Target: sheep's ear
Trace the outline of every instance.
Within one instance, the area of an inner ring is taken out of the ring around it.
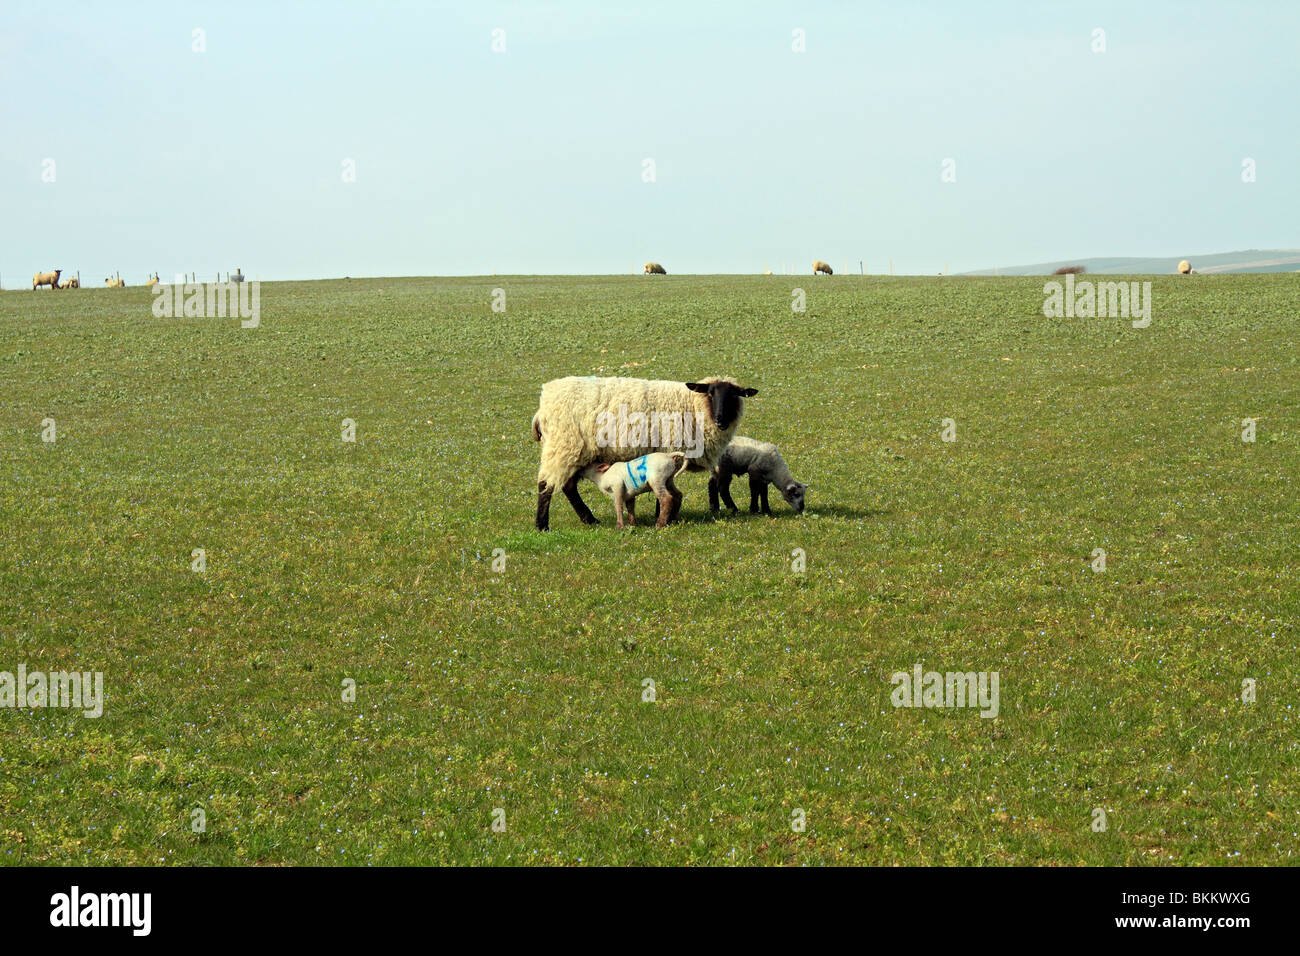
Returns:
[[[738,390],[740,394],[745,397],[751,397],[757,394],[758,390],[755,388],[742,388]]]
[[[708,385],[706,384],[695,382],[684,383],[687,388],[695,392],[706,393],[708,392]]]

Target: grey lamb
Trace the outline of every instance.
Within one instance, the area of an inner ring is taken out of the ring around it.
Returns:
[[[751,494],[750,513],[772,514],[768,502],[768,484],[775,484],[784,499],[797,514],[804,509],[807,485],[793,478],[776,445],[737,435],[726,447],[709,480],[710,509],[716,514],[719,510],[719,496],[732,513],[739,511],[730,494],[730,483],[735,475],[748,474]]]

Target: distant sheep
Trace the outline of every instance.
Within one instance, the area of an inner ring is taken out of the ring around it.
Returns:
[[[107,287],[112,288],[125,288],[126,284],[124,280],[120,278],[110,278],[105,279]]]
[[[650,274],[667,275],[666,271],[663,266],[658,263],[652,262],[647,262],[644,267],[644,274]]]
[[[532,437],[541,443],[536,522],[537,530],[548,531],[550,501],[555,490],[562,490],[582,522],[597,523],[576,489],[583,470],[595,462],[618,462],[657,452],[685,452],[689,471],[712,471],[743,416],[743,399],[755,395],[758,390],[739,386],[733,379],[714,377],[686,383],[671,381],[591,376],[559,378],[543,384],[538,410],[532,420]]]
[[[751,494],[750,513],[772,514],[768,502],[768,485],[773,483],[797,514],[804,509],[807,485],[793,478],[776,445],[736,435],[724,451],[709,480],[710,510],[716,514],[719,510],[718,496],[734,515],[738,510],[730,494],[730,486],[733,476],[748,474]]]
[[[1081,274],[1086,273],[1086,266],[1079,265],[1077,266],[1068,266],[1059,268],[1054,271],[1053,275]]]
[[[79,279],[75,276],[66,279],[59,282],[59,289],[75,289],[80,287]]]
[[[820,273],[824,273],[828,275],[833,275],[833,271],[830,265],[817,259],[813,264],[813,269],[814,275]]]
[[[38,273],[33,276],[33,283],[32,287],[33,291],[42,286],[47,286],[52,290],[59,288],[59,279],[62,269],[57,269],[49,273]]]
[[[1177,268],[1179,273],[1185,275],[1192,274],[1193,270],[1190,262],[1186,260],[1182,260],[1178,264]]]
[[[160,281],[156,272],[147,279],[144,285],[147,287],[151,287],[157,285]]]
[[[687,456],[681,452],[668,453],[655,453],[612,465],[603,462],[589,465],[582,474],[614,501],[618,529],[624,528],[623,512],[625,503],[629,524],[635,526],[634,502],[636,496],[648,490],[654,490],[658,503],[656,527],[662,528],[677,517],[683,496],[673,481],[687,466]]]

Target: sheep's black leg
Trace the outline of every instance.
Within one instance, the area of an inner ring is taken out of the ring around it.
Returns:
[[[765,484],[763,480],[755,476],[751,475],[749,481],[751,496],[750,508],[749,509],[751,514],[759,513],[760,508],[760,496]]]
[[[709,507],[711,512],[716,515],[720,511],[719,502],[719,484],[716,474],[711,474],[708,483]]]
[[[538,482],[538,495],[536,517],[536,529],[544,532],[549,530],[549,510],[553,489],[543,481]]]
[[[730,488],[733,476],[729,473],[723,473],[719,487],[719,490],[722,501],[733,515],[738,512],[738,508],[731,495]]]
[[[581,521],[586,524],[598,524],[599,522],[581,498],[577,490],[577,483],[581,474],[576,472],[563,484],[563,491]]]
[[[768,499],[769,489],[769,483],[764,481],[761,486],[760,490],[761,512],[766,515],[772,515],[769,505]]]

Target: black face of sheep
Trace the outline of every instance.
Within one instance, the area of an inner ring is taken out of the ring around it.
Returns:
[[[757,395],[757,389],[738,386],[728,382],[694,383],[685,383],[687,389],[708,395],[712,417],[715,425],[722,430],[729,428],[740,416],[742,398]]]
[[[807,485],[799,482],[794,482],[781,490],[782,496],[787,503],[791,506],[795,513],[800,513],[804,510]]]

